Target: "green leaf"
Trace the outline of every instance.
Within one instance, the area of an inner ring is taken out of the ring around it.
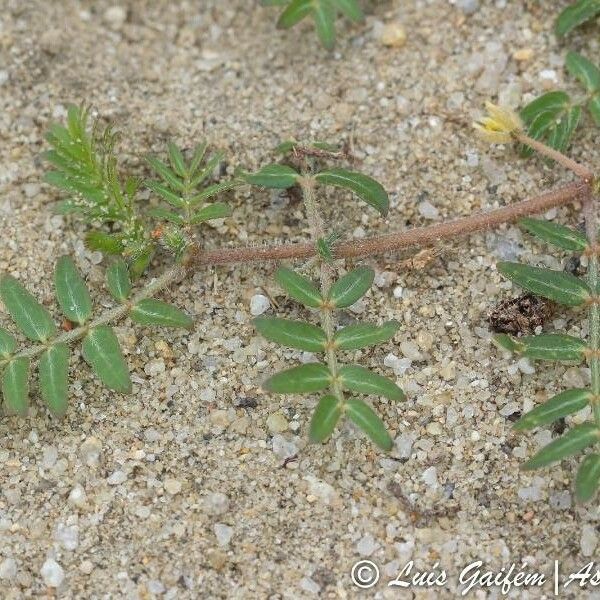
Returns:
[[[198,194],[192,197],[189,201],[189,206],[194,207],[208,199],[226,191],[239,187],[243,182],[238,179],[231,180],[210,185],[204,189]]]
[[[9,332],[2,328],[0,328],[0,357],[8,357],[16,351],[17,345],[17,341]]]
[[[310,14],[313,8],[313,0],[292,0],[288,7],[282,13],[278,20],[277,27],[281,29],[287,29],[292,27],[303,19],[309,14]]]
[[[334,337],[334,342],[336,347],[343,350],[353,350],[380,343],[387,341],[392,338],[399,329],[400,325],[396,320],[386,321],[382,326],[376,326],[368,324],[358,324],[348,326],[338,331]]]
[[[128,269],[124,260],[120,258],[112,263],[107,270],[106,277],[108,290],[114,299],[120,302],[124,302],[130,295],[132,287]]]
[[[546,402],[530,411],[520,418],[513,426],[515,430],[525,430],[534,428],[551,423],[570,414],[574,413],[584,408],[589,402],[592,396],[591,391],[584,389],[569,389],[554,396]]]
[[[534,100],[521,110],[521,116],[528,129],[529,136],[537,140],[544,140],[549,145],[561,151],[565,149],[579,121],[581,111],[580,107],[572,105],[569,95],[562,91],[549,92]],[[523,146],[523,155],[527,156],[532,154],[532,148]]]
[[[154,218],[172,223],[178,225],[182,225],[184,222],[184,218],[179,214],[175,212],[165,208],[159,207],[149,209],[148,214]]]
[[[63,416],[66,412],[68,400],[69,347],[65,342],[52,346],[41,355],[39,366],[40,389],[42,396],[50,410],[56,416]]]
[[[380,395],[394,401],[404,400],[405,396],[403,392],[395,383],[383,376],[376,374],[365,368],[357,365],[345,365],[340,368],[338,374],[340,378],[343,388],[355,392],[376,395]]]
[[[353,398],[348,400],[345,405],[345,411],[348,416],[358,427],[364,431],[371,440],[380,448],[385,451],[391,450],[393,442],[387,431],[383,422],[373,410],[373,409],[360,399]]]
[[[366,267],[358,267],[341,277],[331,286],[328,296],[328,300],[337,308],[345,308],[350,306],[360,299],[371,287],[374,281],[375,273],[373,269]]]
[[[567,335],[559,334],[540,334],[542,335],[526,336],[522,337],[515,340],[518,347],[517,352],[523,356],[534,359],[547,360],[570,361],[583,361],[586,345],[582,339]]]
[[[112,328],[105,325],[101,325],[90,330],[84,339],[82,346],[82,353],[84,358],[90,365],[104,385],[110,389],[123,393],[131,393],[131,382],[127,366],[123,357],[118,340]]]
[[[600,127],[600,94],[597,94],[588,102],[587,107],[591,114],[595,122],[596,126]]]
[[[281,372],[269,378],[262,386],[265,390],[277,393],[311,393],[325,389],[331,382],[331,375],[328,368],[324,364],[318,363],[307,363]]]
[[[180,327],[188,329],[193,326],[193,321],[191,317],[176,307],[162,301],[151,298],[139,301],[132,309],[130,315],[133,321],[143,325],[155,325],[169,327]]]
[[[197,144],[194,150],[192,159],[190,163],[189,170],[190,175],[193,177],[197,175],[197,171],[202,162],[206,152],[208,146],[207,142],[202,142],[204,143]]]
[[[506,334],[498,334],[493,336],[492,340],[495,345],[504,350],[511,352],[519,352],[520,346],[518,341],[514,339],[510,336]]]
[[[324,48],[331,51],[335,45],[336,36],[335,29],[335,20],[336,14],[335,9],[330,0],[315,0],[313,3],[313,16],[315,23],[317,34]]]
[[[28,408],[29,385],[28,381],[29,377],[30,359],[21,357],[10,361],[2,376],[2,391],[4,398],[5,411],[9,414],[15,414],[21,416],[26,416]]]
[[[320,328],[311,324],[302,322],[273,317],[258,317],[253,320],[253,324],[262,335],[268,340],[282,344],[284,346],[310,352],[320,352],[324,351],[327,340],[325,332]]]
[[[181,208],[185,206],[185,202],[182,197],[174,193],[168,188],[161,184],[155,181],[145,181],[146,187],[153,191],[171,205],[176,208]]]
[[[187,172],[184,159],[182,154],[179,148],[173,143],[168,143],[168,150],[170,162],[173,169],[180,177],[186,177]]]
[[[567,70],[580,81],[588,92],[597,92],[600,88],[600,69],[583,56],[575,52],[569,51],[566,56],[565,63]],[[600,11],[600,2],[597,3]]]
[[[123,242],[120,236],[108,234],[100,231],[89,231],[85,237],[85,243],[88,248],[92,250],[100,251],[106,254],[115,255],[119,255],[123,253],[125,249]]]
[[[248,183],[262,187],[276,189],[286,189],[295,185],[300,177],[299,173],[289,166],[276,164],[272,164],[263,167],[257,172],[253,174],[247,173],[241,173],[241,178]]]
[[[576,479],[575,486],[575,490],[577,498],[580,502],[585,502],[591,500],[595,495],[600,483],[600,454],[591,454],[586,456],[579,468]]]
[[[322,442],[328,438],[332,433],[342,413],[341,403],[333,395],[328,395],[321,398],[311,419],[309,437],[312,443],[318,443]]]
[[[362,21],[364,19],[364,15],[359,5],[358,4],[357,0],[334,0],[335,4],[344,15],[353,21],[358,22]]]
[[[600,14],[600,0],[578,0],[563,10],[558,16],[555,27],[556,34],[559,36],[564,36],[576,27]]]
[[[148,156],[146,160],[152,168],[173,190],[184,191],[184,182],[166,165],[154,157]],[[148,185],[149,181],[145,184]]]
[[[86,285],[78,271],[73,260],[67,256],[63,256],[58,259],[55,270],[55,289],[58,302],[62,309],[65,316],[74,323],[83,324],[89,319],[92,314],[92,300]]]
[[[317,308],[322,306],[323,300],[320,291],[312,281],[289,268],[281,267],[275,272],[275,280],[292,298],[308,307]]]
[[[137,280],[144,272],[150,263],[151,260],[154,253],[154,247],[149,246],[136,252],[133,256],[129,265],[129,272],[133,281]]]
[[[220,164],[224,157],[224,152],[216,152],[206,163],[203,169],[197,172],[191,180],[190,185],[193,189],[196,187],[210,176],[212,175],[215,170]]]
[[[331,243],[325,238],[319,238],[317,241],[317,250],[321,259],[330,265],[333,261],[334,257],[332,250]]]
[[[34,341],[45,341],[56,333],[56,327],[48,311],[15,279],[9,275],[3,275],[0,279],[0,296],[6,308],[18,327],[25,336]]]
[[[588,245],[586,237],[583,233],[568,227],[548,221],[530,218],[524,218],[519,221],[519,225],[525,229],[531,234],[548,243],[563,249],[571,251],[582,251],[586,249]]]
[[[211,220],[228,217],[231,213],[230,207],[224,203],[216,203],[207,205],[192,215],[190,223],[194,225]]]
[[[498,271],[521,287],[528,291],[567,306],[577,306],[583,304],[589,300],[591,295],[590,291],[586,284],[574,276],[568,273],[530,266],[518,263],[508,262],[502,262],[497,265]]]
[[[339,168],[335,168],[327,171],[323,171],[315,175],[315,179],[320,183],[350,190],[367,203],[379,211],[383,216],[387,215],[389,208],[389,199],[387,193],[381,184],[372,178],[361,173],[354,172]]]
[[[561,437],[555,440],[543,448],[538,452],[528,461],[523,466],[523,470],[532,470],[543,467],[577,453],[599,441],[600,437],[600,431],[596,425],[592,423],[585,423],[576,426],[571,429]]]

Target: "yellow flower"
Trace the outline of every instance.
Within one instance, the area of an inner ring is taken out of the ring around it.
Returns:
[[[495,105],[490,102],[486,102],[486,108],[488,112],[488,116],[484,117],[473,123],[473,125],[483,139],[491,143],[508,143],[513,141],[513,135],[523,129],[523,124],[518,114],[511,109]]]

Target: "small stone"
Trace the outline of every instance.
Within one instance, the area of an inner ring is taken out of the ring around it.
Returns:
[[[289,425],[287,420],[280,412],[277,412],[270,414],[266,421],[267,427],[271,433],[281,433],[287,430]]]
[[[479,0],[456,0],[456,6],[465,14],[469,15],[473,14],[479,10]]]
[[[149,580],[147,587],[149,592],[154,595],[162,595],[166,589],[163,583],[159,580]]]
[[[273,452],[280,458],[284,460],[293,456],[297,454],[298,448],[294,441],[288,440],[282,435],[278,434],[274,434],[272,441]]]
[[[254,316],[258,316],[266,312],[270,308],[271,304],[269,298],[261,294],[257,294],[251,297],[250,304],[250,313]]]
[[[115,470],[107,479],[107,483],[110,485],[119,485],[123,483],[127,480],[127,476],[124,472],[120,470]]]
[[[406,31],[402,25],[397,22],[385,24],[381,30],[379,38],[382,44],[389,47],[401,47],[406,44],[407,36]]]
[[[427,219],[434,220],[439,218],[439,213],[438,209],[429,202],[425,200],[418,204],[418,210],[421,215],[422,216]]]
[[[433,435],[437,436],[442,434],[443,433],[443,429],[439,422],[434,421],[429,423],[426,427],[427,432],[431,435]]]
[[[223,493],[219,492],[215,492],[207,496],[204,500],[204,507],[207,512],[212,515],[220,515],[225,513],[229,511],[230,503],[228,497]]]
[[[402,298],[404,290],[405,289],[401,286],[396,286],[393,290],[393,294],[394,298],[398,299]]]
[[[384,357],[384,366],[388,367],[393,369],[394,373],[398,376],[402,376],[410,367],[412,363],[412,360],[408,358],[401,359],[397,356],[391,353],[390,353]]]
[[[437,469],[435,466],[431,466],[423,472],[421,477],[425,484],[432,488],[436,488],[438,486],[437,473]]]
[[[234,532],[233,528],[223,523],[216,523],[214,526],[214,531],[217,538],[218,544],[223,547],[228,545],[232,537]]]
[[[533,56],[534,52],[532,48],[524,48],[515,51],[512,56],[515,61],[520,62],[525,62],[530,60]]]
[[[394,446],[395,450],[400,458],[407,459],[411,457],[412,449],[415,439],[412,434],[403,434],[397,436],[394,442]]]
[[[422,356],[416,344],[410,341],[404,341],[400,343],[400,348],[404,356],[409,359],[414,361],[418,361],[422,359]]]
[[[380,544],[375,540],[371,534],[365,534],[359,541],[356,546],[357,553],[361,556],[370,556],[376,551],[380,548]]]
[[[15,578],[17,574],[17,564],[14,559],[9,557],[0,562],[0,580],[10,580]]]
[[[125,8],[120,6],[112,6],[107,9],[104,13],[103,17],[105,21],[109,27],[115,30],[120,30],[124,24],[126,20],[127,16],[127,12]]]
[[[78,508],[85,508],[87,501],[86,493],[84,489],[80,484],[76,484],[71,491],[68,498],[69,503],[74,506]]]
[[[55,464],[57,460],[58,456],[58,450],[53,446],[47,446],[43,448],[42,459],[42,466],[46,469],[51,469]]]
[[[518,489],[517,493],[520,498],[525,501],[540,501],[543,497],[543,492],[539,486],[533,485],[534,486],[523,487]]]
[[[308,577],[304,577],[299,581],[299,586],[302,590],[315,595],[319,594],[321,587],[312,579]]]
[[[87,575],[91,574],[94,568],[94,564],[89,560],[85,560],[81,562],[80,566],[80,570],[83,574]]]
[[[135,508],[134,512],[137,517],[142,519],[146,519],[150,516],[151,512],[150,507],[146,506],[139,506]]]
[[[60,523],[57,526],[55,534],[55,540],[63,546],[67,550],[73,551],[79,546],[79,529],[77,525],[67,525]]]
[[[99,463],[102,446],[100,440],[92,436],[86,439],[82,444],[80,448],[80,457],[83,463],[89,466],[95,466]]]
[[[598,538],[596,530],[594,526],[590,524],[583,524],[582,529],[580,544],[582,554],[587,557],[592,556],[598,543]]]
[[[517,365],[520,371],[524,374],[530,375],[535,373],[535,368],[527,357],[523,357],[517,361]]]
[[[550,506],[558,510],[565,510],[571,508],[572,502],[571,493],[567,490],[566,490],[550,495],[549,500]]]
[[[58,588],[64,580],[64,569],[53,559],[47,559],[42,566],[40,573],[46,586],[51,587]]]
[[[227,410],[222,409],[212,410],[209,416],[211,423],[216,426],[224,429],[229,425],[230,421],[229,414]]]
[[[165,490],[171,495],[175,495],[179,493],[182,489],[182,485],[180,481],[175,479],[169,478],[165,480],[164,485]]]

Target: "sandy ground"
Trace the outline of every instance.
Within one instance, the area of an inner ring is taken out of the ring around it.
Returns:
[[[515,294],[493,267],[500,256],[559,265],[511,226],[447,245],[425,269],[414,268],[398,255],[371,260],[379,276],[358,316],[376,321],[397,317],[403,326],[393,342],[356,354],[355,359],[393,377],[409,394],[404,404],[374,400],[396,440],[395,452],[385,457],[348,425],[321,447],[306,444],[307,425],[315,397],[275,397],[259,390],[265,375],[299,360],[296,352],[284,351],[258,338],[250,324],[249,299],[264,286],[279,299],[282,314],[306,316],[270,283],[273,265],[203,269],[166,297],[195,315],[196,327],[190,334],[139,328],[126,321],[117,328],[136,382],[131,397],[106,392],[76,355],[72,362],[71,408],[64,422],[53,422],[41,407],[35,388],[30,418],[0,420],[0,590],[1,598],[164,598],[455,597],[459,570],[476,559],[495,570],[526,560],[529,569],[550,574],[556,558],[565,574],[594,559],[599,512],[596,503],[577,507],[570,493],[576,461],[534,474],[519,472],[518,465],[552,434],[549,430],[517,437],[510,429],[517,412],[568,385],[579,385],[589,376],[584,368],[517,364],[490,346],[485,317],[496,303]],[[72,253],[95,290],[98,304],[108,304],[98,257],[81,248],[83,225],[52,215],[57,193],[41,183],[43,132],[51,120],[64,117],[66,103],[86,101],[123,130],[122,155],[130,171],[143,173],[142,154],[161,151],[169,138],[189,147],[204,138],[227,152],[229,173],[239,164],[252,169],[270,160],[269,150],[282,138],[353,140],[362,170],[380,179],[392,196],[392,208],[385,222],[350,199],[337,196],[327,215],[347,237],[392,231],[510,203],[570,177],[536,160],[522,162],[510,148],[490,149],[474,138],[468,124],[490,96],[516,106],[563,81],[562,47],[551,33],[555,3],[489,1],[470,14],[444,0],[371,2],[364,26],[340,25],[341,40],[332,56],[317,46],[309,26],[284,34],[274,30],[275,14],[246,1],[123,2],[115,12],[110,2],[0,0],[0,217],[2,221],[0,267],[23,280],[49,306],[53,306],[50,272],[58,255]],[[208,247],[307,238],[301,206],[265,192],[243,190],[230,197],[236,212],[222,227],[205,232]],[[411,558],[422,570],[439,562],[450,582],[440,590],[407,592],[385,586]],[[369,558],[381,568],[381,582],[370,591],[359,591],[349,578],[353,563]],[[594,165],[599,153],[594,130],[578,134],[572,154]],[[579,315],[558,313],[548,327],[577,335],[587,330]],[[598,57],[597,28],[575,34],[569,47]],[[380,30],[386,23],[401,24],[408,34],[404,47],[385,47]],[[577,212],[567,207],[549,215],[562,222],[577,223]],[[517,593],[517,598],[550,596],[552,585]],[[266,420],[276,412],[284,418],[283,433],[270,431]],[[562,597],[592,597],[594,590],[569,587]],[[478,592],[479,597],[500,597],[497,589]],[[297,451],[298,459],[283,467],[285,457]]]

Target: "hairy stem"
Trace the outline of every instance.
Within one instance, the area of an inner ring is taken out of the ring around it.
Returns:
[[[407,248],[429,246],[446,239],[450,239],[488,229],[505,223],[512,222],[524,216],[544,212],[552,208],[583,199],[589,194],[591,183],[587,181],[576,181],[520,202],[494,210],[476,214],[449,222],[384,235],[337,243],[333,248],[335,258],[363,257],[382,254]],[[196,269],[202,266],[213,265],[256,262],[277,261],[289,259],[309,259],[317,254],[315,243],[300,243],[284,244],[277,246],[224,248],[205,251],[199,248],[189,257],[189,267]]]
[[[185,276],[186,268],[179,264],[170,268],[136,294],[127,302],[105,312],[85,325],[76,328],[61,334],[42,344],[32,346],[12,356],[9,360],[22,357],[33,359],[37,357],[50,347],[60,343],[71,343],[84,337],[91,328],[118,322],[127,316],[135,304],[160,292]]]
[[[587,281],[595,301],[590,304],[589,311],[589,347],[591,351],[588,358],[588,363],[591,375],[592,402],[593,414],[596,425],[600,428],[600,307],[597,299],[599,289],[600,277],[598,265],[597,200],[592,193],[589,193],[584,205],[586,232],[590,249],[587,276]]]
[[[332,377],[331,390],[342,407],[344,403],[344,395],[338,377],[338,366],[335,351],[331,344],[335,333],[335,326],[331,307],[325,306],[320,309],[322,327],[327,337],[328,342],[326,350],[326,358],[328,367]],[[325,237],[324,227],[314,192],[315,183],[313,179],[306,177],[301,182],[305,207],[311,231],[314,246],[316,247],[317,240]],[[326,299],[332,284],[332,270],[330,265],[321,259],[320,264],[320,280],[322,297]]]

